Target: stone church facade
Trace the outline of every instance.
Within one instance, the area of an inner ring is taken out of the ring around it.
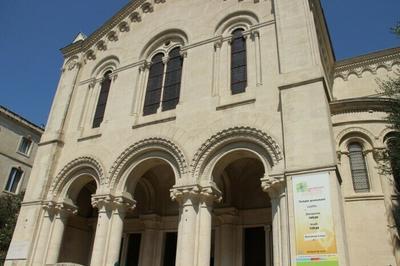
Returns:
[[[320,3],[316,0],[190,0],[136,0],[129,3],[88,38],[80,34],[73,43],[62,49],[65,61],[45,132],[42,137],[13,239],[7,256],[6,265],[51,265],[67,263],[75,265],[208,266],[250,266],[325,265],[378,266],[395,265],[399,254],[393,240],[396,233],[390,216],[393,196],[392,177],[383,175],[377,169],[376,152],[384,148],[391,133],[385,122],[385,100],[378,97],[376,79],[389,76],[400,66],[400,49],[392,49],[337,62],[334,56]]]

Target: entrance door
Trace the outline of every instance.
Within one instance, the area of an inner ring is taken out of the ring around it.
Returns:
[[[177,241],[177,232],[168,232],[165,234],[164,251],[163,262],[163,266],[175,266],[176,255]]]
[[[244,266],[266,266],[265,241],[265,232],[264,227],[255,227],[253,228],[245,228],[243,234],[244,232],[244,250],[243,254]]]
[[[139,264],[140,245],[141,241],[141,234],[137,233],[133,234],[131,234],[129,235],[128,246],[126,257],[126,266],[138,266]]]

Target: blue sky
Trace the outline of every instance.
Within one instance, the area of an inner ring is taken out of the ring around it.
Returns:
[[[0,67],[0,77],[2,82],[0,86],[0,103],[13,111],[38,124],[45,124],[60,74],[60,69],[63,59],[59,49],[70,43],[79,31],[89,34],[99,27],[130,0],[73,0],[64,1],[46,0],[0,0],[0,59],[2,63]],[[322,0],[324,7],[335,53],[338,60],[390,47],[400,46],[400,39],[390,33],[389,28],[400,20],[400,0]]]

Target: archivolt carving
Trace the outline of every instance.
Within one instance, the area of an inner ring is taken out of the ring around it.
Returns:
[[[84,157],[80,157],[70,162],[62,168],[62,169],[54,179],[50,188],[50,195],[54,192],[57,193],[67,181],[67,179],[71,178],[71,175],[76,171],[83,168],[90,168],[94,170],[98,178],[101,186],[107,183],[107,179],[104,175],[103,166],[95,159],[91,157],[86,156]]]
[[[273,165],[277,165],[279,161],[281,161],[283,157],[279,146],[273,138],[260,130],[254,128],[242,126],[243,127],[235,127],[220,131],[204,142],[204,143],[197,151],[192,161],[191,166],[191,171],[194,176],[198,176],[205,161],[209,156],[216,148],[224,145],[231,142],[245,140],[261,145],[269,154],[271,157]]]
[[[337,135],[336,140],[337,145],[338,149],[343,140],[343,138],[347,135],[351,133],[358,134],[360,135],[373,146],[374,135],[369,131],[363,128],[359,127],[351,127],[343,130]]]
[[[132,159],[136,157],[136,156],[149,150],[163,150],[167,152],[174,157],[179,167],[179,174],[181,175],[187,172],[187,165],[186,160],[184,155],[181,151],[175,144],[168,140],[161,138],[149,138],[140,141],[132,145],[124,151],[122,153],[116,160],[113,164],[109,172],[110,177],[111,181],[111,186],[115,185],[119,177],[124,166]]]

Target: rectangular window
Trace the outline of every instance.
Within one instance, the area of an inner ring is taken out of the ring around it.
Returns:
[[[22,153],[26,155],[28,155],[28,154],[30,150],[30,148],[32,144],[32,140],[28,139],[29,138],[22,137],[22,139],[18,148],[18,152]]]
[[[9,192],[16,193],[17,191],[18,186],[22,176],[23,172],[22,170],[13,167],[9,175],[8,180],[6,185],[5,190]]]

